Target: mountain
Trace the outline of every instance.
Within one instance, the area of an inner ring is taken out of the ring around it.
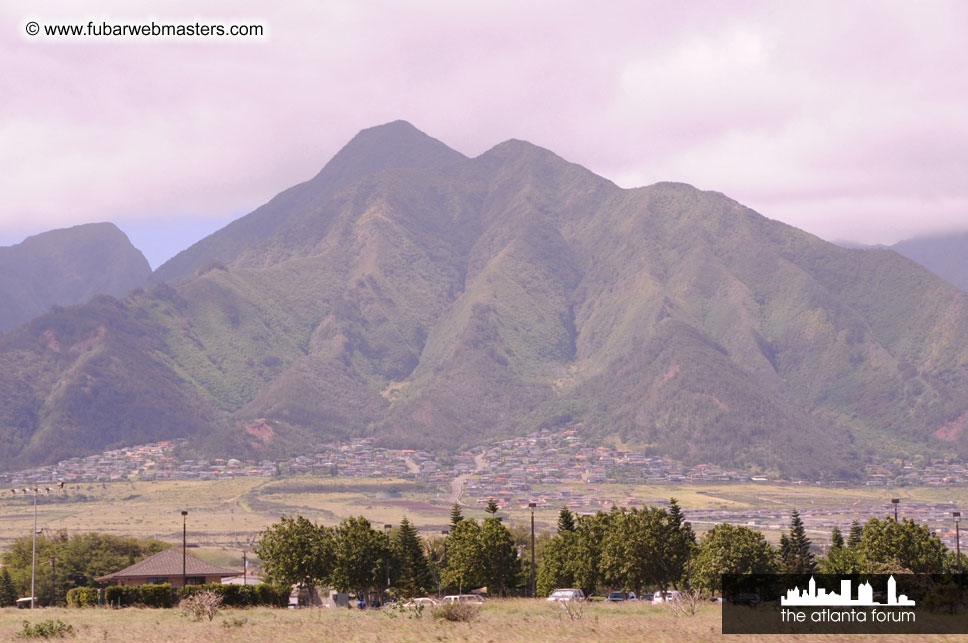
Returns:
[[[968,232],[962,232],[943,235],[916,238],[900,242],[892,246],[895,251],[915,261],[964,291],[968,291]]]
[[[843,249],[754,212],[722,194],[667,182],[628,191],[527,141],[509,140],[470,160],[400,121],[362,131],[318,175],[188,249],[156,273],[157,285],[117,300],[104,296],[79,307],[55,310],[0,339],[0,466],[16,467],[126,443],[186,435],[211,453],[290,454],[345,436],[373,435],[383,445],[450,451],[544,427],[575,426],[589,440],[627,445],[690,462],[709,462],[798,476],[849,477],[872,455],[968,454],[968,295],[890,249]]]
[[[97,294],[124,295],[131,289],[146,283],[151,273],[147,260],[130,242],[123,232],[112,223],[97,223],[50,231],[30,237],[20,244],[0,248],[0,334],[46,312],[53,306],[63,306],[81,303]]]

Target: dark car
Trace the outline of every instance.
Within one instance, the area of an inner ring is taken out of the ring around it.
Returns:
[[[741,605],[751,607],[756,607],[762,603],[759,595],[755,593],[740,593],[733,598],[731,602],[736,605]]]
[[[605,602],[615,602],[634,601],[638,600],[634,592],[613,591],[606,597]]]

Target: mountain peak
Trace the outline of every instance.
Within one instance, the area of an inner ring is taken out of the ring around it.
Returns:
[[[312,181],[322,180],[328,183],[347,183],[380,170],[410,167],[429,168],[442,167],[463,161],[466,157],[438,140],[426,134],[405,120],[398,120],[361,130],[333,157]]]

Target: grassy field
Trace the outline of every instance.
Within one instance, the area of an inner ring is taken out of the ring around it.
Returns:
[[[75,628],[76,641],[166,641],[297,642],[321,640],[334,641],[489,641],[534,643],[565,641],[708,641],[721,639],[721,608],[713,605],[705,606],[696,616],[676,616],[663,606],[589,604],[580,620],[569,620],[554,606],[542,600],[511,599],[489,601],[478,619],[470,623],[453,623],[435,620],[426,614],[420,619],[394,618],[382,612],[333,609],[276,610],[268,609],[226,610],[212,621],[191,622],[177,610],[136,609],[45,609],[32,613],[10,608],[0,609],[0,640],[15,640],[25,621],[33,623],[47,619],[59,619]],[[834,636],[729,636],[730,641],[844,640]],[[947,641],[964,640],[968,637],[921,636],[918,641]],[[907,640],[911,638],[879,636],[876,640]],[[872,640],[876,637],[852,636],[849,640]]]
[[[67,486],[66,501],[38,505],[38,528],[75,532],[96,531],[181,542],[181,510],[188,510],[188,540],[200,546],[198,554],[219,564],[238,565],[241,561],[241,549],[251,543],[265,527],[287,514],[301,514],[315,521],[331,525],[348,516],[363,514],[375,524],[398,523],[405,515],[427,534],[438,533],[449,521],[448,489],[420,485],[405,480],[304,477],[273,480],[246,478],[206,481],[174,481],[89,483]],[[968,504],[968,488],[909,488],[892,490],[865,488],[828,488],[747,484],[743,485],[614,485],[574,485],[575,492],[621,503],[630,496],[646,503],[658,503],[674,495],[685,510],[707,508],[741,512],[756,509],[823,509],[886,504],[890,496],[901,498],[902,505],[914,501],[953,501],[962,505]],[[33,516],[31,500],[0,492],[0,551],[16,537],[31,534]],[[536,526],[539,531],[555,529],[558,506],[537,509]],[[501,512],[508,524],[528,524],[530,517],[528,510],[513,507]],[[482,517],[483,511],[475,504],[465,508],[465,516]],[[700,532],[707,526],[696,524]]]

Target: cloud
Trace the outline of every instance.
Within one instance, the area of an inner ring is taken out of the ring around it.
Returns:
[[[968,182],[968,77],[961,68],[968,57],[968,6],[958,2],[716,3],[618,2],[603,8],[577,2],[407,3],[304,2],[252,9],[237,3],[88,3],[82,8],[63,0],[30,7],[7,5],[0,12],[5,28],[0,83],[9,89],[0,108],[0,239],[84,221],[200,218],[214,220],[253,209],[284,188],[312,176],[357,130],[401,117],[465,153],[475,155],[510,137],[529,139],[626,186],[676,179],[723,192],[766,214],[827,237],[877,241],[952,226],[968,227]],[[174,42],[58,42],[12,35],[29,16],[39,22],[181,20],[263,23],[269,32],[262,41]]]

